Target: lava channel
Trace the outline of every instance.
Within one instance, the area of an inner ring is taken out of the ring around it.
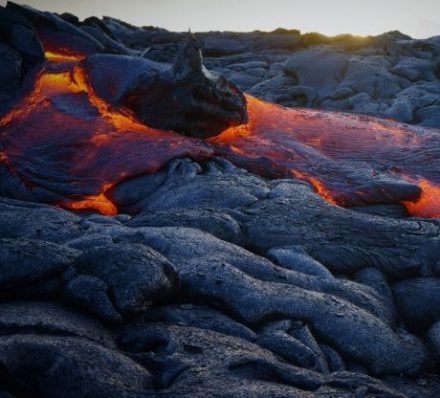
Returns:
[[[129,110],[111,106],[93,92],[80,61],[84,56],[80,54],[60,53],[51,50],[47,54],[47,60],[36,75],[33,86],[13,108],[0,119],[0,151],[1,189],[5,194],[21,199],[41,201],[73,209],[91,209],[106,214],[115,214],[119,210],[107,192],[119,182],[138,175],[156,172],[174,158],[188,156],[199,161],[214,156],[222,156],[238,166],[269,178],[297,178],[309,182],[320,196],[330,202],[345,207],[389,203],[402,203],[411,215],[423,217],[440,217],[440,130],[405,125],[394,121],[348,113],[283,107],[246,95],[249,119],[247,124],[226,129],[218,135],[205,141],[184,136],[175,132],[151,128],[139,122]]]

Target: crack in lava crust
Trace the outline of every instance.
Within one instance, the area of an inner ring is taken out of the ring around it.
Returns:
[[[173,158],[187,156],[200,160],[216,155],[225,157],[237,165],[270,178],[289,177],[308,181],[322,197],[331,203],[348,206],[401,202],[413,216],[440,217],[440,131],[411,126],[388,120],[339,112],[285,108],[246,95],[249,119],[248,124],[227,129],[217,136],[205,141],[187,137],[174,132],[151,128],[139,122],[131,112],[123,108],[115,109],[95,94],[87,82],[87,77],[81,63],[82,55],[49,52],[45,63],[35,79],[33,87],[10,112],[4,115],[0,121],[0,163],[9,171],[8,184],[15,189],[2,187],[9,196],[52,203],[72,209],[93,209],[105,214],[117,214],[117,204],[111,199],[111,187],[128,178],[157,171]]]

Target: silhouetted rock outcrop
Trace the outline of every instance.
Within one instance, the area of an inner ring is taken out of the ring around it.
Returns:
[[[205,138],[216,134],[231,126],[236,126],[247,122],[246,99],[240,90],[222,76],[208,70],[203,66],[200,46],[194,38],[190,38],[180,49],[173,66],[159,75],[155,76],[141,76],[134,87],[130,87],[122,96],[121,103],[133,110],[140,119],[150,126],[178,131],[190,136]]]

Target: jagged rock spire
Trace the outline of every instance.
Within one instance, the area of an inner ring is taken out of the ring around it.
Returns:
[[[177,54],[175,62],[173,68],[174,75],[177,80],[183,79],[193,73],[202,72],[203,68],[203,60],[201,50],[201,46],[195,35],[189,32],[187,38],[184,43],[180,48]]]
[[[125,107],[133,110],[138,118],[150,127],[172,130],[190,136],[201,138],[207,138],[218,134],[226,128],[242,124],[247,121],[247,115],[246,100],[243,93],[233,84],[217,73],[209,71],[203,64],[200,43],[190,32],[179,50],[174,64],[159,70],[156,62],[152,64],[156,71],[150,73],[138,66],[132,67],[140,72],[139,78],[129,75],[132,83],[120,97],[119,103]],[[127,74],[127,63],[120,73]],[[98,63],[96,55],[91,61]],[[112,74],[116,75],[115,69]]]

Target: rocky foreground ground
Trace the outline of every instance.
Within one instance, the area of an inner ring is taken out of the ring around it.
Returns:
[[[440,391],[436,361],[440,354],[440,266],[439,223],[435,220],[409,219],[398,205],[347,210],[327,203],[305,184],[290,180],[266,181],[217,158],[201,165],[184,158],[171,163],[166,170],[122,184],[115,193],[141,210],[135,217],[124,214],[108,217],[96,214],[78,214],[45,205],[2,199],[0,215],[0,281],[2,301],[0,305],[0,379],[8,397],[125,397],[161,396],[198,397],[436,397]]]
[[[110,216],[84,212],[75,213],[53,206],[0,198],[0,398],[63,397],[237,397],[434,398],[440,395],[440,221],[409,217],[401,204],[345,208],[332,205],[316,194],[308,184],[292,179],[266,180],[217,157],[200,163],[186,158],[174,160],[157,173],[139,176],[118,184],[110,193],[120,206],[120,215]],[[280,30],[270,33],[199,33],[207,66],[222,73],[246,91],[284,105],[335,108],[386,116],[425,126],[440,127],[440,37],[415,41],[396,32],[366,39],[346,37],[332,38]],[[184,35],[153,28],[136,28],[116,20],[91,18],[81,23],[73,16],[65,14],[63,18],[87,34],[87,45],[101,46],[99,51],[142,56],[159,62],[171,62]],[[8,44],[20,46],[20,67],[10,69],[17,51],[3,45],[2,68],[11,72],[3,82],[1,95],[9,100],[41,54],[31,45],[33,36],[22,25],[8,31]]]

